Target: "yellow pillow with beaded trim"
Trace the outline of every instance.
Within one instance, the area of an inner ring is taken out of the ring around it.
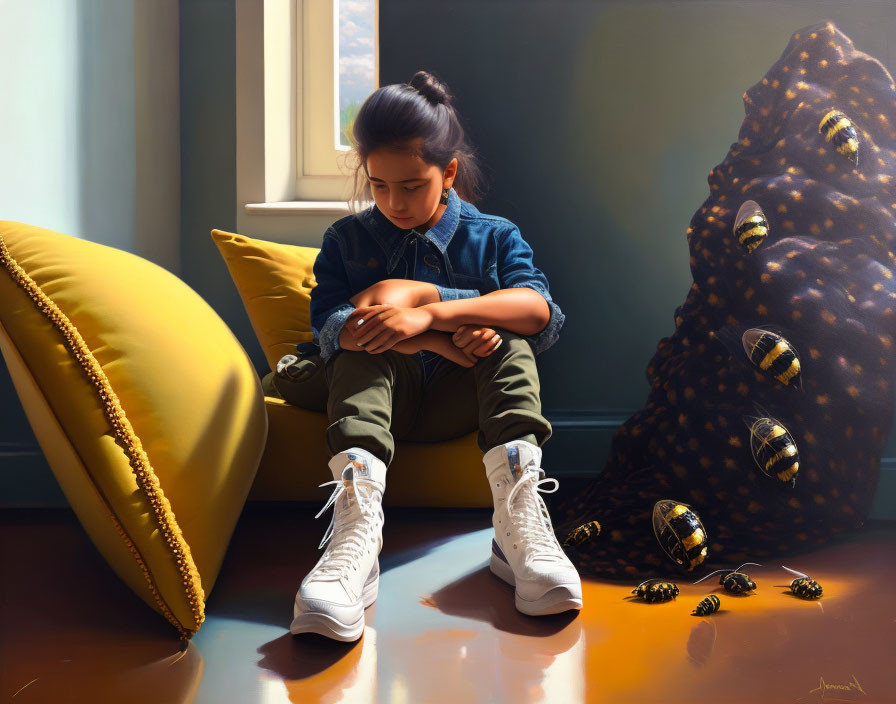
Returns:
[[[202,627],[205,604],[217,577],[231,536],[255,477],[267,436],[268,424],[261,383],[246,352],[224,322],[198,294],[172,273],[132,253],[22,223],[0,220],[0,348],[32,428],[58,482],[85,531],[112,568],[134,592],[175,627],[182,639],[188,639]],[[114,613],[97,616],[113,621]]]
[[[276,370],[278,361],[285,355],[296,353],[296,343],[310,342],[313,338],[310,319],[311,291],[317,283],[312,269],[320,248],[277,243],[219,230],[213,228],[211,236],[226,264],[244,305],[256,336],[260,343],[271,370]]]

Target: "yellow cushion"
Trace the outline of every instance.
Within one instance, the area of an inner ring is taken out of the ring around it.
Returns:
[[[297,343],[313,340],[310,319],[310,292],[316,284],[312,270],[319,248],[280,244],[252,238],[215,229],[210,233],[226,264],[243,302],[251,323],[271,369],[276,369],[276,363],[283,355],[295,352]]]
[[[263,379],[270,425],[268,442],[248,500],[271,501],[282,500],[324,502],[332,489],[318,486],[333,479],[326,463],[330,456],[325,443],[325,431],[328,423],[326,414],[297,407],[285,402],[270,385],[271,372]],[[474,433],[436,443],[421,443],[398,440],[394,457],[387,474],[387,488],[382,502],[388,506],[490,507],[492,501],[480,450]]]
[[[312,340],[310,322],[310,291],[316,284],[312,269],[319,248],[276,243],[214,229],[211,234],[225,260],[271,368],[276,370],[276,363],[284,354],[295,353],[295,344]],[[269,438],[249,500],[321,501],[326,499],[326,490],[317,486],[332,479],[327,466],[329,455],[324,441],[328,420],[324,408],[317,412],[293,406],[282,399],[270,382],[272,373],[262,379],[270,425]],[[464,436],[437,443],[417,443],[397,440],[395,456],[389,470],[384,504],[408,506],[450,506],[489,507],[492,500],[475,431]],[[422,476],[420,467],[427,468]]]
[[[86,532],[120,578],[143,600],[168,620],[186,640],[196,633],[204,619],[204,604],[216,580],[228,544],[253,481],[267,435],[267,417],[260,382],[245,351],[213,309],[185,283],[161,267],[124,251],[21,223],[0,220],[0,348],[37,439],[67,499]],[[114,613],[103,613],[96,618],[114,621]]]

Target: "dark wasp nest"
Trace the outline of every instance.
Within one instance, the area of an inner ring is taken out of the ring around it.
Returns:
[[[694,282],[684,303],[675,310],[675,333],[660,340],[646,371],[651,388],[647,404],[616,431],[606,468],[582,492],[553,507],[555,529],[561,541],[580,524],[599,520],[601,533],[566,549],[583,574],[613,577],[647,576],[674,566],[658,544],[650,523],[654,503],[668,497],[692,507],[706,527],[709,559],[727,564],[775,556],[820,544],[863,523],[869,512],[880,473],[880,457],[892,423],[896,340],[896,222],[896,91],[890,74],[879,61],[862,52],[830,21],[796,31],[779,60],[743,97],[746,113],[738,138],[723,161],[709,172],[710,195],[693,217],[686,233]],[[779,452],[798,452],[798,471],[779,476],[788,461]],[[774,422],[765,424],[757,454],[755,408]],[[776,426],[787,430],[789,438],[779,439]]]

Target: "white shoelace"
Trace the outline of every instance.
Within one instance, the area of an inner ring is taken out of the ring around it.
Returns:
[[[533,549],[526,557],[526,563],[536,559],[544,559],[555,562],[558,556],[558,545],[555,537],[549,512],[543,499],[538,492],[545,493],[555,493],[560,486],[556,478],[543,478],[545,473],[543,469],[531,465],[526,467],[522,476],[514,485],[506,497],[505,508],[511,523],[519,527],[521,537],[525,538]],[[513,512],[512,502],[520,490],[524,492],[520,510]],[[551,482],[555,485],[551,491],[544,490],[542,486]],[[513,519],[515,515],[521,518],[521,522]]]
[[[333,513],[330,524],[320,544],[319,549],[332,539],[327,560],[316,571],[317,576],[327,579],[338,579],[348,570],[357,565],[367,543],[368,537],[375,539],[378,531],[384,523],[384,516],[380,501],[369,498],[369,494],[378,490],[382,496],[382,486],[373,480],[353,475],[350,486],[347,490],[346,480],[340,479],[324,483],[318,486],[337,485],[326,504],[314,518],[321,516],[329,507],[334,505],[343,494],[348,493],[349,508],[356,503],[360,512],[362,520],[354,520],[350,517],[345,517],[338,530],[334,530],[335,526],[336,508]],[[358,484],[367,487],[368,495],[358,490]]]

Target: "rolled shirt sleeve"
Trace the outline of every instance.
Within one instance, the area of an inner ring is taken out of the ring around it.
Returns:
[[[543,272],[534,266],[532,249],[524,239],[516,226],[513,226],[499,237],[497,264],[499,281],[502,288],[526,287],[535,290],[544,297],[550,309],[550,318],[545,327],[536,334],[522,337],[528,340],[535,354],[539,354],[552,346],[557,340],[566,317],[551,296],[547,279]]]
[[[310,314],[313,338],[321,350],[321,358],[326,362],[340,349],[339,338],[344,323],[355,307],[350,301],[352,294],[338,240],[334,232],[328,230],[324,237],[320,251],[314,263],[313,268],[316,284],[311,291]]]
[[[441,301],[453,300],[476,297],[481,295],[479,290],[475,289],[462,289],[445,287],[437,284],[435,285],[440,295]]]

